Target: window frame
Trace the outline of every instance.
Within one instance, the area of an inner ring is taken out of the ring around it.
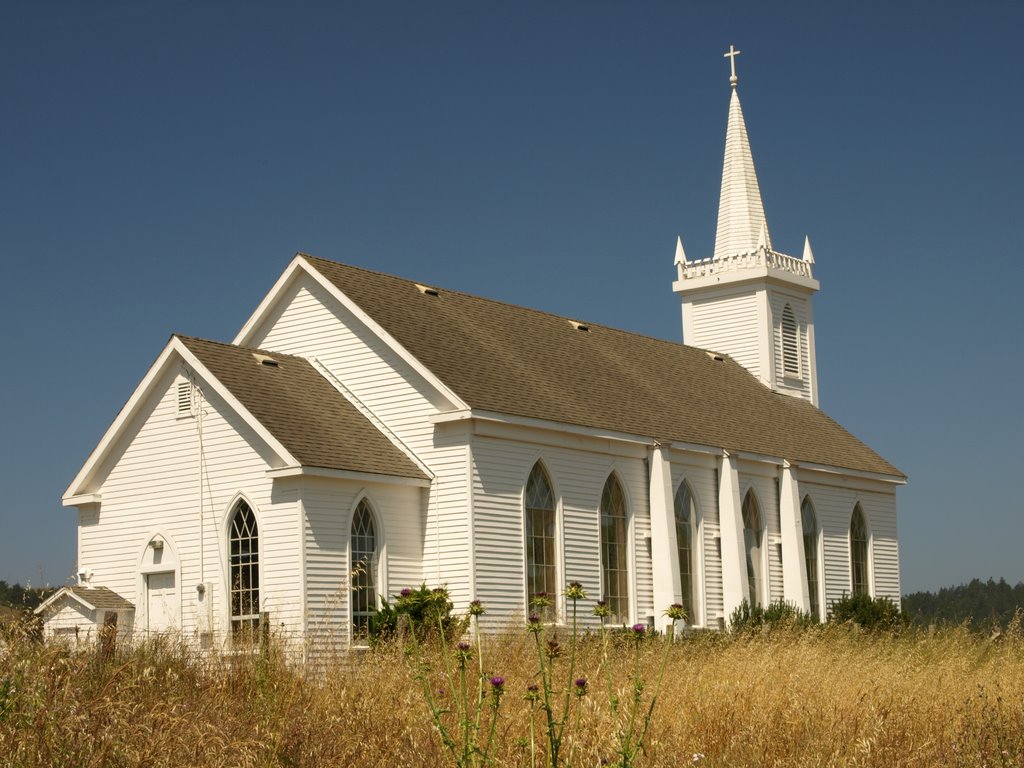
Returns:
[[[810,612],[818,622],[823,621],[824,597],[823,556],[823,535],[811,494],[806,494],[801,502],[800,508],[802,536],[804,545],[805,581],[808,591]],[[808,553],[808,536],[805,512],[805,508],[809,508],[814,525],[812,546],[814,562],[814,589],[812,590],[811,571]],[[817,606],[813,605],[816,599]]]
[[[690,570],[690,584],[689,607],[685,599],[681,602],[687,610],[687,623],[692,626],[701,625],[703,613],[703,599],[702,558],[703,550],[701,533],[702,529],[702,517],[696,493],[687,479],[683,478],[673,494],[673,519],[676,526],[676,542],[677,556],[681,556],[679,541],[679,494],[685,490],[689,496],[691,508],[691,518],[689,522],[690,544],[689,566]],[[677,563],[680,574],[680,598],[684,597],[683,590],[682,565]]]
[[[560,574],[562,573],[562,560],[560,506],[560,500],[550,473],[542,459],[537,458],[532,464],[523,487],[522,497],[523,547],[524,579],[523,584],[526,616],[535,611],[530,604],[534,595],[544,591],[552,604],[542,612],[542,618],[549,623],[557,623],[562,615]],[[536,564],[531,564],[531,536],[532,524],[530,510],[549,512],[551,516],[551,562],[544,565],[545,569],[550,569],[550,585],[545,589],[531,591],[531,577]],[[551,503],[550,509],[528,508],[530,483],[535,473],[539,473],[546,484]]]
[[[850,576],[850,595],[864,594],[870,597],[873,596],[871,563],[872,559],[872,539],[871,530],[861,503],[858,499],[851,514],[848,537]],[[862,549],[863,561],[861,569],[863,573],[863,589],[858,589],[857,570],[856,558],[858,554],[857,540],[855,538],[855,526],[859,516],[863,531],[863,545]]]
[[[347,574],[349,598],[348,603],[348,627],[350,643],[356,647],[364,647],[368,645],[368,631],[369,617],[376,612],[380,597],[387,594],[383,576],[385,572],[384,565],[384,533],[376,506],[367,494],[363,493],[358,496],[350,511],[348,527],[347,559],[348,567]],[[372,567],[364,571],[372,576],[373,600],[365,610],[361,609],[357,611],[356,606],[357,589],[355,587],[356,567],[353,530],[357,515],[364,509],[373,528],[374,546]],[[366,631],[364,635],[356,622],[357,615],[366,617]]]
[[[766,523],[762,508],[754,489],[750,486],[744,495],[741,507],[741,519],[743,523],[743,542],[746,571],[746,588],[744,592],[744,598],[751,602],[751,592],[756,601],[751,606],[767,604],[766,593],[768,574],[766,544],[767,540]],[[746,532],[750,530],[747,519],[748,501],[753,502],[753,508],[757,515],[758,528],[755,532],[757,540],[755,545],[757,550],[756,560],[747,542]]]
[[[256,506],[249,498],[241,494],[232,499],[226,520],[226,533],[225,540],[227,557],[225,561],[227,569],[226,591],[227,595],[226,605],[229,636],[233,643],[244,639],[252,643],[256,640],[262,619],[262,593],[264,582],[262,568],[264,551],[260,540],[261,522]],[[255,566],[249,573],[255,573],[257,583],[254,591],[250,586],[248,592],[255,592],[255,612],[243,613],[235,613],[235,565],[233,550],[235,523],[243,504],[251,516],[255,533],[246,538],[256,541]]]
[[[632,523],[631,507],[624,484],[616,471],[611,471],[602,487],[598,508],[598,516],[601,599],[606,601],[610,612],[609,623],[629,625],[632,621],[635,602],[632,577],[633,568]],[[608,576],[609,570],[606,566],[605,555],[606,542],[604,534],[605,503],[605,493],[612,483],[619,489],[623,510],[622,516],[623,522],[622,526],[623,538],[622,542],[616,542],[622,550],[624,564],[622,569],[615,569],[615,573],[624,573],[624,594],[617,595],[618,599],[625,602],[625,612],[617,611],[614,605],[608,590]]]

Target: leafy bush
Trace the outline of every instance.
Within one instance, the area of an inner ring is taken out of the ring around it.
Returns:
[[[780,628],[802,628],[811,626],[817,623],[809,613],[804,612],[795,606],[780,599],[772,602],[765,606],[759,605],[752,606],[746,599],[730,614],[729,625],[733,632],[750,632],[763,629],[768,630]]]
[[[468,625],[467,618],[452,615],[453,606],[446,586],[431,588],[424,583],[420,587],[403,589],[398,595],[393,595],[393,604],[381,597],[381,607],[369,618],[369,632],[371,645],[378,645],[396,637],[403,616],[408,626],[414,627],[418,640],[422,641],[443,630],[445,638],[450,640],[462,634]]]
[[[852,623],[871,631],[895,631],[905,626],[908,622],[906,614],[890,599],[886,597],[873,598],[869,595],[863,593],[850,595],[844,593],[842,597],[832,603],[830,607],[828,621],[834,624]]]

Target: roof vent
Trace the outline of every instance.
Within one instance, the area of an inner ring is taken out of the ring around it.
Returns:
[[[417,283],[416,288],[423,294],[436,297],[439,296],[439,291],[435,288]]]
[[[723,362],[724,358],[723,356],[713,352],[706,352],[707,355],[713,360],[717,362]]]
[[[270,356],[258,353],[253,353],[254,358],[262,365],[275,368],[279,366],[279,362]]]
[[[569,324],[576,330],[585,332],[589,332],[590,328],[589,325],[573,320],[568,320]]]

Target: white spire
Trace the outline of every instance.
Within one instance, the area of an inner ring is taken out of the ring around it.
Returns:
[[[681,240],[681,235],[677,239],[677,243],[674,261],[675,264],[686,264],[688,263]]]
[[[732,91],[729,112],[718,221],[714,255],[715,259],[753,251],[762,244],[771,251],[771,243],[739,98],[736,88],[735,57],[739,52],[731,49],[729,56],[732,64]]]
[[[805,236],[805,242],[804,246],[802,260],[810,264],[815,263],[812,250],[810,244],[809,240],[809,236]]]

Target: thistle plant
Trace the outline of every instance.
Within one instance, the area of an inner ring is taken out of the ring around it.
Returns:
[[[578,633],[577,616],[578,602],[587,598],[580,582],[570,582],[563,593],[570,605],[571,623],[567,668],[563,671],[564,677],[556,677],[556,660],[564,656],[564,650],[556,638],[547,639],[547,628],[539,615],[552,605],[550,597],[544,593],[535,594],[531,600],[531,607],[534,611],[527,619],[527,630],[533,634],[538,655],[540,687],[531,703],[531,767],[537,763],[533,730],[533,715],[537,705],[543,711],[547,744],[546,765],[555,768],[561,765],[561,756],[566,725],[569,719],[575,691],[576,709],[577,713],[576,724],[578,730],[580,705],[587,691],[586,678],[575,678]],[[560,697],[561,703],[560,711],[556,714],[556,704]],[[558,685],[561,679],[565,680],[564,685]]]
[[[619,768],[631,768],[644,748],[644,743],[662,685],[669,654],[673,642],[676,621],[685,619],[685,610],[681,604],[673,604],[664,613],[670,620],[666,628],[661,661],[655,686],[645,711],[643,705],[644,693],[646,686],[640,674],[641,645],[648,633],[646,624],[636,623],[629,630],[629,636],[633,646],[633,670],[630,676],[631,694],[627,708],[620,709],[622,701],[613,689],[608,658],[608,630],[607,621],[610,615],[609,607],[601,600],[595,607],[593,612],[601,621],[602,663],[605,671],[611,712],[616,724],[616,750]]]
[[[405,612],[410,621],[410,654],[414,661],[417,679],[420,683],[437,732],[444,747],[455,765],[464,768],[491,764],[501,699],[505,689],[505,678],[497,675],[488,676],[484,669],[479,617],[486,611],[479,599],[469,603],[468,617],[476,647],[463,639],[454,645],[454,653],[449,652],[445,620],[451,605],[446,588],[435,588],[431,593],[426,610],[421,612],[423,624],[436,624],[440,645],[440,663],[443,676],[454,701],[454,712],[439,703],[432,681],[432,668],[424,659],[418,636],[425,627],[415,627],[416,620],[402,601],[411,601],[417,593],[406,589],[398,596],[396,607],[399,613]],[[491,710],[490,723],[486,739],[481,746],[480,739],[483,712],[489,706]],[[475,657],[475,670],[469,670]],[[451,723],[452,714],[455,719],[455,728]]]

